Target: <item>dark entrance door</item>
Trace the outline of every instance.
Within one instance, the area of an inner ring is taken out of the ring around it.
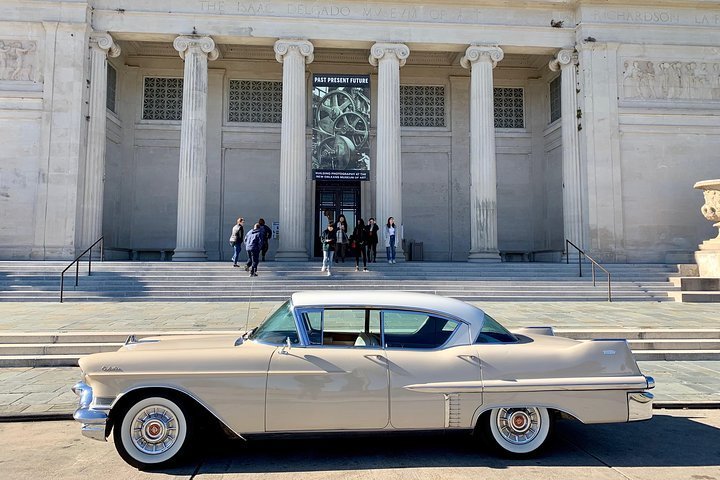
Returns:
[[[329,223],[336,223],[340,215],[344,215],[348,225],[348,236],[352,233],[357,218],[360,218],[360,182],[324,182],[318,181],[316,189],[316,207],[314,237],[314,257],[322,256],[322,250],[320,240],[320,235]]]

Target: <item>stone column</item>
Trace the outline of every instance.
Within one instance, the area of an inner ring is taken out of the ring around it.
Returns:
[[[468,262],[495,262],[500,260],[497,244],[497,187],[494,112],[493,69],[504,56],[503,50],[496,46],[471,45],[461,60],[462,67],[471,69],[470,130],[470,178],[471,182],[470,207],[471,247]]]
[[[399,231],[398,235],[402,235],[402,176],[400,114],[400,69],[405,63],[411,52],[406,45],[395,43],[377,43],[372,46],[369,61],[374,66],[378,66],[377,135],[377,150],[375,163],[376,177],[376,205],[375,218],[381,229],[378,253],[379,258],[384,258],[386,254],[382,229],[388,218],[392,216]],[[404,256],[401,243],[396,250],[397,259],[403,260]]]
[[[218,51],[212,38],[205,36],[180,36],[175,39],[173,45],[185,62],[184,67],[184,77],[178,191],[177,238],[173,261],[201,261],[207,258],[204,246],[204,237],[207,169],[206,148],[207,101],[208,85],[208,61],[217,59]]]
[[[556,57],[549,65],[552,71],[561,71],[561,116],[562,138],[562,169],[563,191],[563,216],[564,238],[568,239],[579,247],[585,249],[584,242],[582,212],[582,199],[579,144],[579,135],[577,121],[577,77],[576,66],[578,62],[578,57],[574,49],[564,49],[559,52]]]
[[[279,209],[280,232],[278,250],[275,258],[279,260],[292,261],[304,261],[308,260],[306,228],[308,221],[305,196],[306,192],[307,163],[306,132],[306,86],[305,65],[313,61],[313,46],[308,40],[294,39],[283,39],[277,41],[274,46],[277,61],[283,64],[282,116]]]
[[[120,55],[120,49],[113,41],[112,37],[106,33],[91,33],[89,40],[90,55],[89,116],[85,170],[84,192],[82,201],[83,209],[83,216],[80,243],[77,247],[78,253],[86,249],[102,235],[104,183],[106,142],[106,110],[107,88],[107,57],[116,57]]]

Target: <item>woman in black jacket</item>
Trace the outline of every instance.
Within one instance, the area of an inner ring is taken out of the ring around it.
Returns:
[[[378,242],[378,232],[379,228],[377,224],[375,223],[375,219],[371,217],[368,224],[366,228],[367,232],[367,245],[368,261],[372,263],[376,261],[376,249]]]
[[[367,266],[367,256],[366,249],[368,238],[368,234],[363,219],[358,219],[351,238],[351,245],[354,244],[356,266],[355,271],[359,271],[359,258],[362,254],[363,262],[363,271],[368,271]]]

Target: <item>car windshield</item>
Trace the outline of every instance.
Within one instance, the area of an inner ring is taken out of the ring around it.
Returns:
[[[476,343],[513,343],[518,341],[517,337],[511,333],[496,321],[489,315],[485,313],[483,324],[480,332],[475,342]]]
[[[265,343],[280,345],[285,343],[288,337],[291,343],[295,344],[299,343],[299,338],[293,313],[291,307],[289,300],[283,304],[264,321],[260,326],[253,330],[247,339]]]

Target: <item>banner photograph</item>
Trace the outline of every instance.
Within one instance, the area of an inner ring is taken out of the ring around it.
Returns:
[[[312,166],[313,180],[330,180],[369,181],[370,161],[369,128],[370,124],[370,76],[366,75],[320,74],[313,76],[313,123]]]

